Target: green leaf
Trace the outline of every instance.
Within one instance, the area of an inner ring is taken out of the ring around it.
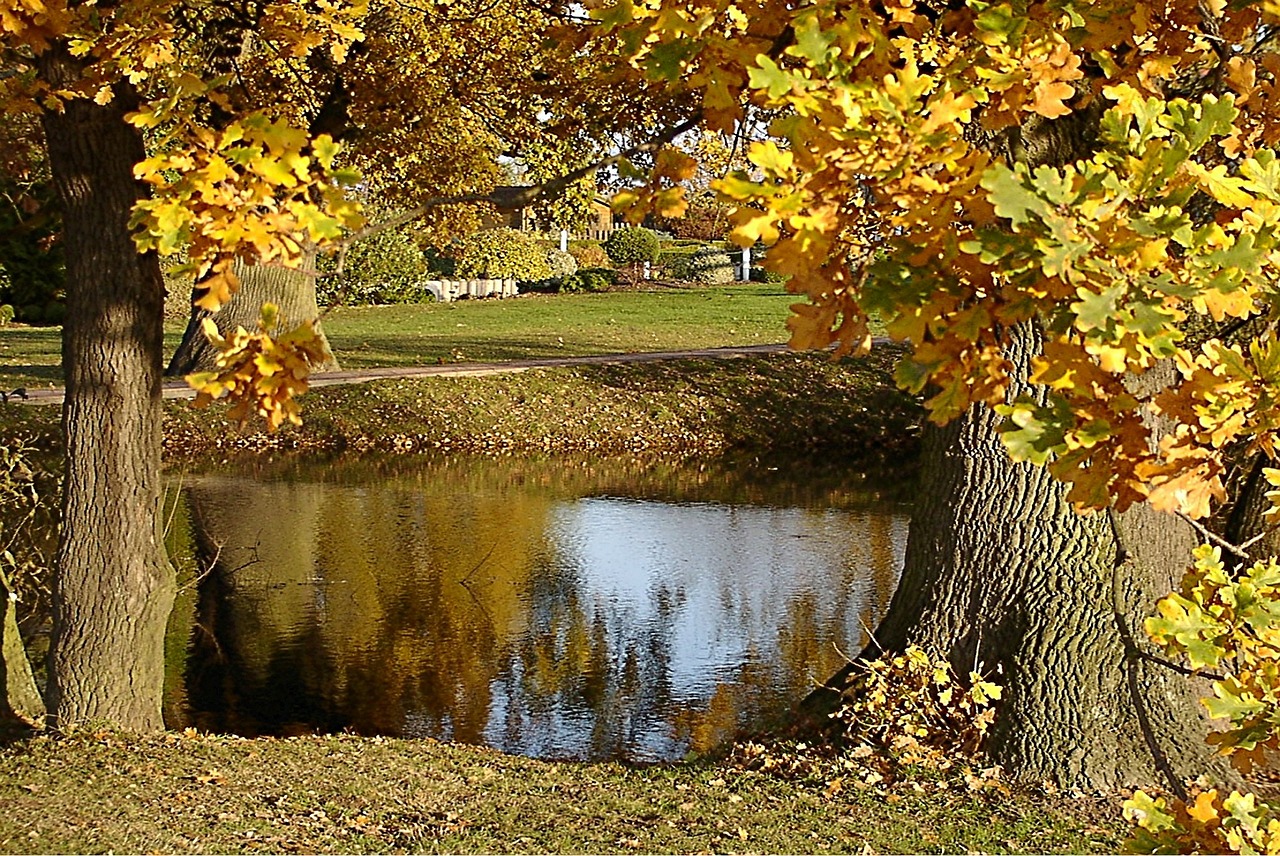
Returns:
[[[814,14],[807,14],[798,19],[794,25],[795,43],[785,51],[789,55],[804,58],[814,64],[819,64],[826,60],[831,47],[835,40],[834,34],[824,31]]]
[[[767,91],[771,99],[780,100],[792,91],[795,80],[794,76],[781,68],[770,58],[762,53],[756,57],[757,67],[749,68],[749,85],[754,89]]]
[[[1009,3],[990,4],[975,2],[969,5],[980,11],[974,22],[979,34],[979,38],[984,44],[997,45],[1020,41],[1028,20],[1025,14],[1018,14]]]
[[[1201,699],[1211,718],[1228,720],[1233,723],[1242,723],[1266,711],[1267,705],[1261,700],[1246,693],[1239,683],[1233,679],[1218,681],[1213,684],[1214,697]]]
[[[997,405],[996,410],[1005,420],[1001,427],[1001,439],[1012,457],[1019,461],[1028,461],[1038,466],[1043,465],[1051,459],[1055,451],[1062,447],[1063,438],[1061,427],[1040,418],[1045,410],[1026,400],[1010,405]]]
[[[645,63],[646,69],[653,72],[663,79],[669,81],[679,80],[685,71],[686,61],[698,51],[698,43],[688,38],[672,41],[665,41],[655,46],[650,53],[651,59]]]
[[[1051,211],[1049,204],[1023,183],[1022,177],[1026,175],[1025,167],[1019,166],[1018,173],[1002,164],[996,164],[986,170],[980,182],[982,187],[988,191],[988,199],[993,205],[998,216],[1009,219],[1015,229],[1029,222],[1034,214],[1037,218],[1042,218]]]
[[[1127,284],[1120,282],[1097,293],[1085,287],[1077,288],[1077,295],[1080,299],[1070,305],[1071,311],[1076,315],[1076,327],[1083,332],[1094,330],[1107,330],[1117,321],[1117,309],[1119,301],[1125,294]]]

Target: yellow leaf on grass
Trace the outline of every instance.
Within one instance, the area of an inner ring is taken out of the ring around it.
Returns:
[[[1202,824],[1209,824],[1219,819],[1219,814],[1216,806],[1217,790],[1209,790],[1198,795],[1193,803],[1187,806],[1188,815]]]

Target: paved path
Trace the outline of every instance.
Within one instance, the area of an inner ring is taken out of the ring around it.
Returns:
[[[694,358],[731,359],[784,352],[788,347],[784,344],[731,347],[684,351],[634,353],[517,360],[491,363],[457,363],[424,366],[372,368],[316,374],[309,379],[312,388],[367,382],[374,380],[442,376],[483,376],[521,372],[531,369],[570,366],[623,364]],[[62,404],[65,391],[59,387],[29,390],[25,404],[38,405]],[[169,380],[163,384],[163,397],[167,399],[191,399],[195,392],[182,380]]]

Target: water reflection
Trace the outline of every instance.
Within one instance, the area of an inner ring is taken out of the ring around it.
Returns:
[[[460,740],[536,756],[654,760],[710,748],[736,730],[782,711],[839,662],[838,650],[855,650],[890,598],[906,537],[906,512],[869,490],[849,488],[833,473],[784,474],[752,465],[664,467],[622,463],[441,460],[404,472],[364,465],[215,477],[186,477],[184,492],[197,562],[213,569],[200,586],[186,670],[186,722],[205,729],[253,735],[345,730]]]

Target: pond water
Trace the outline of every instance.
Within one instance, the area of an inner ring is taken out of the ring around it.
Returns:
[[[210,475],[183,475],[170,533],[171,552],[208,571],[180,600],[171,629],[171,677],[165,710],[170,725],[249,735],[347,731],[462,741],[540,757],[655,761],[710,749],[739,731],[774,721],[859,646],[891,598],[906,541],[908,508],[843,469],[750,460],[691,463],[441,458],[415,461],[331,461],[318,465],[287,462]]]

